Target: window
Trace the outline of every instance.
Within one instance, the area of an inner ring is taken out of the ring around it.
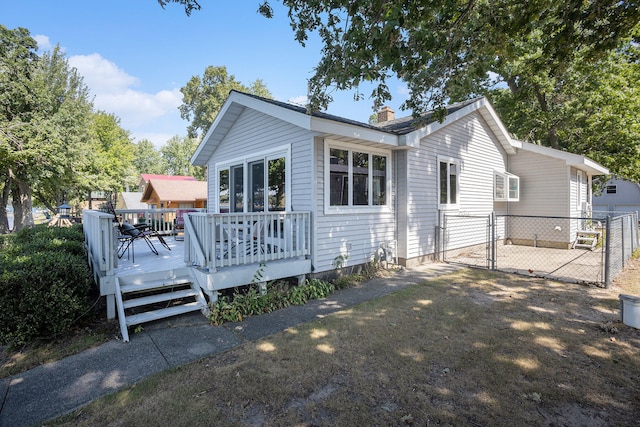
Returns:
[[[390,175],[389,168],[389,153],[376,150],[363,150],[361,146],[356,149],[340,144],[328,142],[325,147],[325,158],[326,162],[325,175],[327,186],[325,190],[325,196],[328,202],[326,208],[335,212],[355,209],[358,210],[375,207],[388,206],[388,179]]]
[[[615,185],[607,185],[606,188],[606,193],[609,194],[616,194],[617,192],[617,186]]]
[[[494,174],[494,201],[519,201],[519,177],[507,172],[496,172]]]
[[[438,194],[439,208],[443,209],[450,208],[456,208],[458,204],[459,188],[459,160],[450,158],[442,158],[438,155]]]
[[[248,159],[243,159],[216,165],[218,181],[218,211],[222,213],[229,212],[242,212],[285,211],[287,204],[286,190],[287,174],[286,169],[289,156],[289,148],[282,148],[272,152],[255,155]]]
[[[219,182],[218,200],[219,212],[224,213],[230,212],[229,207],[230,207],[229,200],[229,169],[224,169],[219,171],[218,184]]]
[[[584,179],[583,172],[579,170],[577,171],[576,172],[576,182],[577,186],[576,193],[576,207],[579,209],[583,208],[582,207],[582,203],[584,202],[583,197],[583,185]]]

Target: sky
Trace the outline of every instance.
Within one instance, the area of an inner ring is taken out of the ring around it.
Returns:
[[[275,13],[275,17],[269,20],[256,12],[262,0],[201,0],[202,9],[187,17],[181,5],[171,4],[164,9],[154,0],[0,0],[0,24],[10,29],[25,27],[38,43],[40,52],[49,51],[59,44],[71,66],[76,68],[91,92],[95,109],[116,115],[122,127],[130,132],[135,142],[148,138],[158,149],[174,136],[186,137],[187,121],[181,119],[178,107],[182,102],[181,88],[194,76],[201,76],[207,66],[226,66],[228,72],[247,87],[258,78],[262,80],[276,100],[305,105],[307,84],[320,57],[321,45],[317,37],[312,37],[304,48],[295,39],[285,9],[277,0],[270,1]],[[334,101],[326,112],[366,123],[372,113],[372,100],[353,101],[353,92],[334,93]],[[399,82],[389,84],[393,99],[388,105],[396,112],[397,117],[411,114],[398,109],[408,94],[405,86]],[[366,87],[360,91],[367,96],[372,88]]]

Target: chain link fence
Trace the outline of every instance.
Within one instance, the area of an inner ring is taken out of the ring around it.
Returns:
[[[565,281],[609,286],[613,278],[621,272],[634,250],[638,248],[638,222],[637,213],[618,213],[598,212],[588,217],[550,217],[494,214],[477,216],[467,215],[444,215],[441,220],[439,238],[439,254],[442,261],[477,267],[555,279]]]

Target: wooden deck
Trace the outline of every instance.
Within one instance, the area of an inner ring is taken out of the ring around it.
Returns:
[[[157,251],[156,255],[143,239],[135,239],[129,251],[118,257],[119,235],[118,225],[111,214],[95,211],[85,211],[83,218],[84,232],[89,261],[96,281],[99,285],[101,294],[107,297],[107,314],[109,318],[115,317],[116,299],[119,283],[135,283],[139,285],[148,282],[163,285],[179,278],[183,280],[187,277],[205,293],[210,301],[215,301],[219,290],[258,282],[262,285],[269,281],[292,277],[302,280],[311,271],[310,248],[310,214],[306,212],[255,213],[245,214],[216,214],[194,213],[185,218],[184,240],[176,240],[174,236],[165,234],[163,237],[170,249],[165,248],[156,236],[149,239]]]
[[[164,239],[171,249],[170,251],[160,244],[157,238],[150,239],[152,243],[158,252],[158,255],[154,254],[143,240],[137,240],[132,243],[133,248],[129,250],[128,254],[125,252],[121,259],[117,259],[117,265],[114,270],[114,275],[121,276],[133,274],[154,272],[181,268],[189,266],[184,260],[184,241],[180,240],[175,240],[174,236],[163,236]]]

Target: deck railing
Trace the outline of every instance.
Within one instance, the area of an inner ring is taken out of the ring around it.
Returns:
[[[185,262],[215,271],[219,268],[254,263],[306,256],[310,254],[310,212],[288,212],[262,213],[233,213],[219,214],[193,213],[185,214]]]
[[[113,275],[114,270],[117,265],[116,242],[116,233],[113,223],[113,215],[97,211],[89,210],[83,211],[83,230],[88,259],[97,282],[97,276],[102,276]]]
[[[152,227],[159,233],[165,235],[170,235],[174,233],[174,228],[177,209],[117,209],[116,212],[121,222],[126,222],[134,225],[142,223],[146,223]]]

